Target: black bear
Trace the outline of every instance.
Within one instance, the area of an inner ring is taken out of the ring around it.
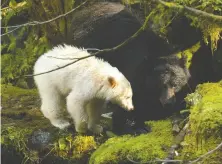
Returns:
[[[185,95],[178,94],[187,83],[190,77],[189,71],[186,67],[186,60],[185,56],[180,59],[175,55],[169,55],[171,56],[162,57],[155,59],[151,61],[145,59],[137,71],[137,76],[135,76],[132,85],[134,93],[133,100],[135,106],[135,110],[129,113],[119,109],[114,112],[113,117],[113,128],[114,132],[121,134],[126,133],[139,133],[145,131],[144,121],[152,119],[160,119],[170,115],[172,112],[176,110],[178,106],[182,107],[182,102]]]

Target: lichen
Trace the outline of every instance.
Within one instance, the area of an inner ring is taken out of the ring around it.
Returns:
[[[111,138],[108,140],[97,149],[92,155],[90,159],[90,164],[105,164],[110,163],[114,164],[119,163],[129,163],[128,157],[136,161],[144,162],[148,161],[153,160],[156,158],[163,158],[167,156],[167,150],[166,150],[171,144],[173,140],[173,137],[171,133],[172,127],[171,128],[171,123],[168,119],[164,121],[151,121],[147,122],[147,125],[151,126],[152,130],[152,132],[147,134],[143,134],[139,136],[134,136],[126,135],[119,137],[115,137]]]
[[[205,153],[213,149],[221,142],[222,138],[222,130],[221,132],[222,126],[222,81],[217,83],[208,83],[202,84],[198,86],[195,92],[187,96],[186,101],[190,110],[189,123],[190,121],[190,134],[186,135],[185,139],[183,143],[183,148],[181,153],[182,158],[186,159],[192,159],[196,158]],[[220,163],[220,158],[222,154],[220,150],[204,160],[203,163]],[[199,97],[197,102],[192,100],[197,98],[195,97]],[[196,103],[190,103],[194,101]]]

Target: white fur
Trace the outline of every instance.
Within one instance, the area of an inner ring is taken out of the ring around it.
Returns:
[[[132,97],[132,90],[129,82],[119,70],[108,63],[95,57],[91,57],[86,59],[85,59],[59,70],[49,73],[37,76],[34,77],[42,102],[41,110],[46,118],[50,120],[53,125],[62,129],[69,126],[69,121],[62,119],[60,115],[62,100],[66,98],[67,109],[74,121],[76,130],[78,132],[84,132],[88,129],[96,133],[100,133],[103,128],[97,125],[106,101],[110,101],[119,105],[128,110],[133,110]],[[53,48],[52,50],[42,55],[35,64],[34,69],[34,74],[45,72],[65,65],[73,61],[68,58],[77,58],[90,55],[86,50],[77,48],[72,46],[65,45]],[[117,85],[113,89],[108,79],[110,77],[115,79]]]

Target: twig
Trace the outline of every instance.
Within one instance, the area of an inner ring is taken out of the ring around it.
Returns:
[[[169,8],[180,10],[181,10],[182,13],[184,11],[189,13],[194,16],[202,16],[221,25],[222,23],[222,16],[216,15],[203,11],[193,8],[186,6],[176,4],[171,2],[167,2],[160,0],[153,0]]]
[[[27,26],[32,26],[45,24],[56,20],[60,18],[65,17],[79,8],[89,1],[90,0],[87,0],[85,1],[79,5],[75,8],[71,10],[66,13],[60,15],[56,17],[46,21],[41,22],[39,21],[34,21],[19,25],[0,27],[3,28],[15,28],[15,27],[17,28],[1,35],[2,36],[3,36],[12,32],[22,27]]]
[[[174,163],[180,163],[184,161],[182,160],[164,160],[158,159],[154,161],[157,162],[164,162],[169,163],[167,162]]]
[[[91,51],[102,51],[100,49],[94,48],[88,48],[84,50]]]
[[[77,9],[79,8],[89,1],[90,0],[87,0],[85,1],[79,5],[75,8],[71,10],[66,13],[60,15],[52,19],[45,21],[41,22],[37,21],[33,21],[33,24],[34,22],[36,26],[37,24],[40,25],[48,23],[60,18],[65,17],[69,14],[73,12]]]
[[[221,148],[222,148],[222,141],[215,149],[211,150],[208,152],[202,155],[198,158],[194,160],[189,162],[189,164],[192,164],[197,162],[209,155],[213,153]]]
[[[150,164],[160,162],[158,163],[163,162],[167,162],[176,163],[180,163],[184,161],[180,160],[164,160],[158,159],[151,161],[145,162],[141,162],[135,161],[128,156],[130,155],[127,155],[127,159],[131,162],[137,164]]]
[[[165,162],[169,163],[167,162],[174,163],[180,163],[193,164],[198,162],[207,156],[213,153],[221,148],[222,148],[222,141],[217,147],[212,150],[211,150],[208,152],[202,155],[198,158],[194,160],[190,161],[178,160],[165,160],[157,159],[152,161],[144,162],[138,162],[133,160],[128,156],[130,155],[127,155],[127,159],[131,162],[137,164],[148,164],[158,162]]]
[[[52,56],[48,56],[46,57],[51,58],[63,60],[74,60],[81,59],[79,57],[75,58],[71,57],[63,58],[65,57],[56,57]],[[66,54],[67,55],[72,55],[79,52],[86,50],[89,51],[87,50],[92,51],[102,51],[100,49],[92,48],[88,48],[86,49],[80,50],[74,53]]]
[[[79,58],[76,60],[62,66],[55,69],[53,69],[49,71],[44,72],[32,75],[23,75],[26,77],[31,77],[45,74],[56,71],[57,70],[59,70],[75,63],[81,60],[91,57],[95,56],[99,54],[107,51],[107,49],[104,49],[104,50],[97,52],[91,55],[86,56]]]
[[[42,159],[41,157],[40,163],[52,152],[55,148],[54,146]],[[54,144],[53,143],[53,145],[54,145]]]
[[[21,27],[16,27],[16,28],[5,33],[0,35],[1,36],[3,36],[13,32],[14,31],[20,28]]]
[[[165,25],[164,26],[157,29],[153,29],[156,31],[162,29],[166,29],[172,22],[176,17],[178,15],[174,15],[170,21]]]
[[[131,159],[129,155],[127,155],[127,159],[131,162],[137,164],[147,164],[151,163],[151,161],[149,162],[139,162],[135,161],[132,159]]]
[[[79,58],[76,60],[62,66],[55,69],[54,69],[44,72],[32,75],[23,75],[26,77],[31,77],[41,75],[48,73],[53,72],[60,69],[64,68],[77,62],[84,59],[89,58],[94,56],[99,55],[106,52],[111,52],[116,50],[125,45],[129,42],[135,38],[142,32],[146,29],[148,22],[148,21],[152,14],[154,14],[154,12],[151,12],[146,18],[145,22],[144,23],[137,32],[135,32],[132,36],[128,38],[124,41],[118,45],[112,48],[109,48],[101,50],[95,53],[91,54],[90,55]]]
[[[187,122],[183,128],[175,138],[174,140],[174,144],[170,147],[167,158],[165,160],[167,161],[162,161],[163,163],[161,164],[168,164],[166,163],[171,162],[167,160],[172,160],[174,159],[176,148],[177,150],[180,144],[184,139],[185,136],[187,132],[187,130],[189,126],[189,121],[188,124]]]
[[[186,123],[184,127],[183,128],[175,138],[175,142],[174,140],[175,144],[180,144],[183,140],[187,132],[187,130],[190,124],[188,123],[190,122]]]

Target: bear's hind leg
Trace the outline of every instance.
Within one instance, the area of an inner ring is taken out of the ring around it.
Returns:
[[[93,132],[93,133],[98,134],[102,133],[103,129],[103,127],[99,125],[98,124],[100,120],[102,112],[102,111],[104,108],[104,100],[100,100],[96,99],[94,100],[92,100],[87,106],[88,120],[88,129]]]
[[[84,108],[84,101],[83,103],[84,98],[82,98],[82,100],[80,95],[77,95],[73,92],[72,92],[68,95],[67,100],[67,109],[69,113],[73,119],[75,126],[76,131],[79,133],[86,133],[87,131],[87,124],[88,116],[85,109]]]
[[[61,114],[60,114],[62,106],[62,102],[61,97],[55,90],[52,91],[48,90],[44,90],[47,92],[40,92],[41,97],[42,101],[41,110],[44,116],[49,119],[52,125],[61,129],[67,128],[70,124],[68,121],[61,118]]]

